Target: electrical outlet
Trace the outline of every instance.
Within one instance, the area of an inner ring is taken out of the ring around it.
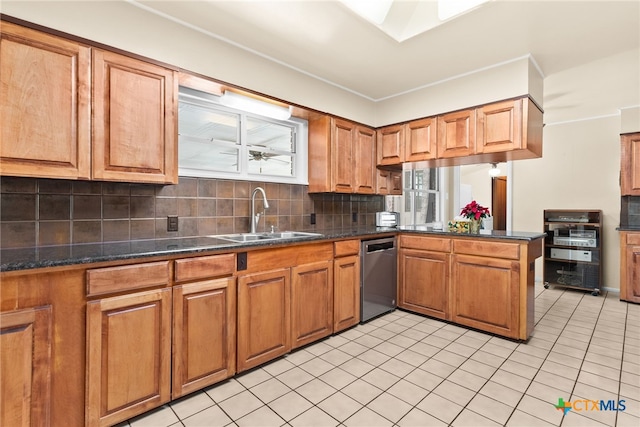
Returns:
[[[316,215],[315,213],[311,213],[310,216],[310,223],[311,225],[315,225],[316,223]]]
[[[177,232],[179,228],[178,223],[178,216],[167,216],[167,232]]]

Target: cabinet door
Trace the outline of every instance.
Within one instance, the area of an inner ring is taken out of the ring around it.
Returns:
[[[402,172],[396,171],[391,172],[389,177],[390,181],[390,188],[389,195],[402,195],[403,190],[402,179]]]
[[[360,319],[360,257],[357,255],[342,257],[334,259],[334,293],[333,316],[333,327],[334,333],[355,325],[359,323]]]
[[[436,252],[407,249],[400,249],[400,282],[398,300],[398,306],[419,313],[443,319],[450,319],[449,300],[449,254]]]
[[[292,267],[291,302],[291,326],[292,348],[296,348],[329,335],[333,332],[333,269],[331,260]]]
[[[235,373],[235,355],[236,343],[235,336],[236,290],[234,278],[221,278],[177,286],[173,287],[173,383],[172,398],[174,399],[228,378]]]
[[[621,246],[621,286],[620,299],[631,302],[640,303],[640,233],[628,233],[624,232],[620,234]]]
[[[290,302],[291,292],[289,267],[267,272],[246,275],[238,277],[237,352],[237,371],[240,372],[251,368],[289,352],[291,348],[290,310]]]
[[[0,48],[0,167],[3,175],[73,179],[90,179],[90,153],[91,135],[90,122],[91,56],[89,47],[2,21]]]
[[[376,177],[375,173],[376,157],[376,147],[375,130],[359,126],[355,130],[355,145],[354,149],[355,157],[355,192],[361,194],[374,194],[376,191]]]
[[[438,158],[447,158],[465,156],[471,155],[475,153],[475,141],[476,127],[475,110],[462,110],[437,117],[437,130],[438,146],[437,148]]]
[[[377,130],[377,165],[395,165],[403,163],[403,154],[405,134],[404,125],[394,125]]]
[[[87,381],[86,424],[92,426],[103,426],[112,425],[154,408],[170,400],[171,352],[171,288],[161,289],[102,299],[87,303]]]
[[[0,376],[2,380],[2,389],[0,395],[0,426],[50,426],[50,381],[52,364],[51,351],[52,312],[50,306],[14,311],[0,314]]]
[[[621,158],[621,195],[625,195],[640,196],[640,133],[622,135]]]
[[[452,281],[451,285],[453,302],[452,313],[452,320],[457,323],[486,331],[513,338],[518,338],[519,328],[519,314],[518,310],[520,297],[519,292],[519,261],[466,255],[452,255]]]
[[[356,126],[352,123],[344,120],[336,119],[332,119],[331,158],[332,165],[331,172],[331,186],[333,191],[337,192],[350,193],[354,192],[354,138]]]
[[[376,177],[377,189],[376,193],[380,195],[386,195],[390,194],[390,189],[391,181],[390,177],[391,171],[382,169],[376,169]]]
[[[477,137],[476,146],[476,153],[488,153],[503,152],[521,149],[523,140],[522,123],[522,99],[518,99],[491,104],[480,107],[476,110],[477,118],[477,124],[476,133]]]
[[[418,120],[406,124],[406,132],[404,154],[404,161],[411,162],[435,159],[437,154],[437,122],[436,118],[427,118]]]
[[[177,183],[177,72],[155,65],[114,53],[93,49],[93,108],[93,179],[104,180],[155,183]]]

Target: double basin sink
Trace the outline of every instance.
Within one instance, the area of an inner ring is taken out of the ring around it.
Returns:
[[[281,232],[247,233],[242,233],[222,235],[210,236],[220,239],[236,242],[272,241],[274,240],[295,239],[314,237],[320,236],[322,234],[316,233],[293,231],[287,231]]]

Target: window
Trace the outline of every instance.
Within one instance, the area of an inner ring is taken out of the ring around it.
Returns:
[[[442,194],[441,190],[442,184],[442,169],[434,168],[410,169],[406,168],[414,165],[406,164],[403,173],[403,196],[387,196],[388,206],[391,201],[390,209],[400,212],[400,225],[420,225],[427,224],[431,225],[435,222],[441,222],[443,205]]]
[[[307,184],[307,122],[296,118],[285,120],[277,120],[233,109],[220,104],[217,96],[181,87],[180,92],[178,117],[179,149],[179,176],[227,178],[232,179]]]

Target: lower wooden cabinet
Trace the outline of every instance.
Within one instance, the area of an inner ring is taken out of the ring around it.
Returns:
[[[519,288],[520,282],[518,261],[464,255],[452,255],[452,281],[453,285],[452,306],[452,320],[457,323],[504,336],[517,337],[519,324]]]
[[[292,348],[296,348],[330,335],[333,331],[333,265],[331,261],[324,261],[295,267],[290,270],[292,275],[291,292],[291,340]]]
[[[86,424],[92,426],[109,426],[125,420],[169,401],[171,397],[171,288],[138,292],[128,295],[109,297],[87,303],[87,369]]]
[[[355,325],[359,323],[360,319],[360,255],[351,255],[334,259],[334,294],[333,317],[333,332],[338,332]]]
[[[399,254],[399,267],[400,281],[398,301],[398,307],[442,319],[450,319],[449,299],[449,253],[410,249],[401,247]]]
[[[285,354],[291,350],[291,291],[290,268],[281,268],[271,271],[246,275],[238,277],[237,368],[238,372],[252,368],[272,359]]]
[[[173,355],[172,398],[177,398],[233,376],[235,372],[236,354],[235,324],[236,302],[236,293],[235,278],[221,278],[174,286],[173,291]]]
[[[51,356],[52,310],[51,306],[45,306],[0,313],[0,378],[2,378],[2,391],[0,395],[0,426],[51,426],[50,416],[51,380],[52,363]]]
[[[640,232],[620,232],[620,243],[621,247],[620,254],[621,265],[620,278],[620,299],[628,302],[640,303]]]

